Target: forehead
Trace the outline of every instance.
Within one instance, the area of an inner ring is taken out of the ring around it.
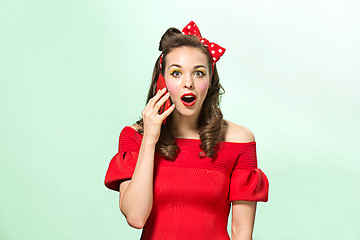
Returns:
[[[179,47],[175,48],[169,52],[166,56],[166,65],[169,66],[172,64],[178,64],[184,67],[189,66],[199,65],[201,64],[207,66],[208,64],[207,60],[208,62],[207,56],[203,53],[201,49],[193,47],[181,46],[183,47]]]

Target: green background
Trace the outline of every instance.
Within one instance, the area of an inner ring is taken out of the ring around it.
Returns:
[[[191,19],[197,23],[203,36],[227,49],[217,65],[222,85],[226,91],[221,102],[224,118],[252,129],[257,142],[258,167],[264,171],[270,180],[269,202],[258,202],[253,239],[288,240],[319,239],[360,239],[359,218],[360,214],[359,197],[359,123],[360,3],[354,0],[322,1],[317,0],[293,1],[121,1],[62,0],[0,1],[0,101],[1,105],[0,226],[0,239],[139,239],[141,231],[130,227],[118,207],[118,193],[105,188],[103,181],[110,160],[117,152],[119,134],[124,126],[132,124],[141,116],[156,59],[160,54],[158,46],[162,34],[170,27],[183,28]]]

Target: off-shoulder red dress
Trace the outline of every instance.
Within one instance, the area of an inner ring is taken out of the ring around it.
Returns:
[[[180,240],[230,240],[227,230],[227,226],[230,209],[230,202],[238,200],[267,202],[269,185],[266,175],[257,167],[256,142],[239,143],[233,142],[220,142],[216,146],[218,152],[211,158],[207,157],[199,158],[199,152],[201,152],[199,139],[193,139],[175,138],[180,150],[177,158],[173,161],[163,158],[156,151],[154,159],[154,191],[153,208],[142,231],[141,240],[160,240],[165,239]],[[120,134],[118,153],[111,159],[104,181],[106,187],[119,192],[119,184],[123,181],[131,178],[135,168],[140,147],[143,136],[130,126],[125,126]]]

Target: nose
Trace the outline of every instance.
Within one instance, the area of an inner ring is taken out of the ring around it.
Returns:
[[[194,87],[192,76],[187,76],[185,79],[185,87],[189,89],[193,89]]]

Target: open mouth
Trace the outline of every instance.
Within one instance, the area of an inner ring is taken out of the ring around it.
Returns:
[[[181,98],[182,103],[187,106],[192,106],[194,105],[196,101],[196,97],[195,95],[191,93],[186,93],[188,94],[184,94]]]

